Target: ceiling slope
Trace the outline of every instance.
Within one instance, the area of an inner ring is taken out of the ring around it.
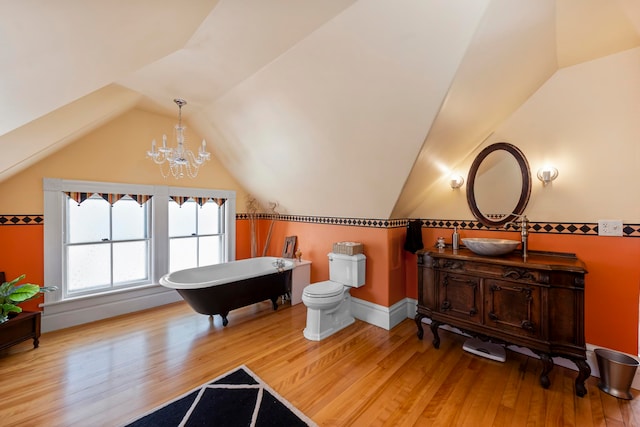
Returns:
[[[635,47],[640,44],[640,2],[628,0],[558,0],[557,5],[557,43],[559,68],[565,67],[602,57]]]
[[[562,67],[616,53],[640,45],[640,4],[622,0],[544,0],[533,2],[527,1],[493,0],[490,5],[457,73],[445,102],[432,126],[409,177],[392,213],[393,218],[428,216],[429,204],[445,202],[442,189],[447,189],[451,173],[465,175],[467,171],[461,165],[470,164],[469,157],[492,133],[504,121]]]
[[[488,2],[476,2],[461,9],[461,3],[417,0],[398,4],[385,1],[359,1],[315,31],[261,70],[231,89],[196,117],[195,124],[203,133],[217,135],[215,153],[247,190],[263,199],[277,201],[289,214],[384,218],[388,217],[437,112]]]
[[[0,135],[5,134],[50,112],[112,83],[121,77],[184,46],[205,17],[216,4],[216,0],[190,0],[188,5],[172,0],[143,0],[79,1],[75,0],[13,1],[3,0],[0,17]]]
[[[325,1],[269,0],[193,0],[188,4],[166,0],[127,0],[101,1],[53,0],[47,2],[2,0],[0,25],[0,181],[135,106],[175,117],[174,97],[188,99],[187,124],[208,141],[214,154],[244,187],[261,201],[278,201],[283,212],[300,215],[382,218],[424,216],[426,191],[445,182],[451,169],[463,164],[484,139],[559,68],[640,45],[640,2],[633,0],[409,0],[398,3],[381,0],[329,0]]]
[[[312,1],[286,0],[271,1],[257,0],[233,0],[220,2],[206,18],[190,40],[178,50],[118,80],[119,84],[133,89],[161,104],[172,106],[171,100],[177,97],[185,98],[191,107],[197,109],[209,105],[226,92],[264,67],[357,0],[334,0]]]
[[[555,0],[545,0],[531,2],[503,0],[491,2],[459,68],[444,102],[432,126],[391,216],[395,218],[411,217],[420,206],[428,202],[425,197],[431,185],[445,185],[449,176],[454,172],[465,175],[463,171],[457,170],[458,164],[490,134],[493,128],[513,112],[557,70],[555,43]]]
[[[0,136],[0,147],[2,151],[0,158],[0,182],[32,165],[61,148],[136,106],[142,95],[116,85],[111,85],[97,91],[61,107],[42,117],[12,131]]]

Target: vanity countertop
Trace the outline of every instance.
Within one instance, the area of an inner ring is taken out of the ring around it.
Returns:
[[[587,273],[585,264],[572,253],[553,252],[535,251],[529,250],[527,260],[523,261],[522,251],[518,250],[506,255],[496,256],[484,256],[476,254],[466,248],[462,247],[458,250],[454,250],[449,246],[443,249],[436,248],[418,251],[419,256],[424,254],[438,258],[457,259],[465,261],[474,261],[492,264],[508,265],[516,267],[527,268],[532,268],[546,270],[559,270],[583,273]]]

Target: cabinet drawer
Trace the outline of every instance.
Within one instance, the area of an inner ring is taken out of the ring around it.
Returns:
[[[477,277],[467,275],[450,273],[444,272],[440,272],[438,284],[438,311],[445,314],[472,322],[481,323],[483,315],[482,311],[481,284],[481,280]]]
[[[436,267],[443,271],[456,272],[475,275],[480,275],[486,277],[492,277],[496,279],[503,279],[525,283],[549,284],[550,280],[549,273],[544,271],[508,265],[502,265],[477,262],[446,259],[437,260]]]
[[[519,335],[540,338],[542,334],[541,315],[541,288],[537,286],[525,285],[515,282],[490,279],[485,279],[485,325]]]

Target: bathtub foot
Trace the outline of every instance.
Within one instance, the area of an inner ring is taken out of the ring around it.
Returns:
[[[278,309],[278,305],[277,303],[278,297],[274,298],[271,298],[272,306],[273,306],[273,310],[276,311]]]
[[[228,320],[227,317],[228,313],[224,313],[226,314],[221,314],[222,319],[222,323],[225,328],[228,324]]]

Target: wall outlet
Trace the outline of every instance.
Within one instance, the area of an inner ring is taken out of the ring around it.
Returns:
[[[623,236],[623,226],[621,220],[598,220],[598,235],[603,236]]]

